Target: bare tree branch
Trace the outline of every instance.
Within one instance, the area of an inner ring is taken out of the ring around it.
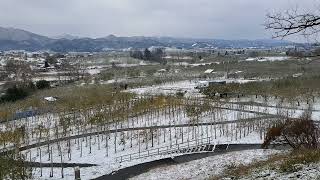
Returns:
[[[273,38],[282,38],[295,34],[300,34],[304,36],[308,36],[319,33],[320,31],[320,15],[308,13],[303,14],[299,14],[296,9],[291,11],[287,11],[283,13],[281,13],[267,14],[267,21],[265,24],[265,28],[269,30],[273,30],[274,32]]]

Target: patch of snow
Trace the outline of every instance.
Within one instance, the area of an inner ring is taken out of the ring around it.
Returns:
[[[100,73],[101,71],[98,69],[88,69],[85,71],[91,75],[95,75]]]
[[[320,163],[314,163],[307,165],[300,164],[294,165],[299,169],[301,169],[295,172],[289,173],[282,173],[278,171],[271,169],[263,169],[260,171],[254,171],[252,174],[245,177],[240,178],[243,179],[247,179],[245,180],[254,179],[270,179],[275,180],[304,179],[306,180],[319,179],[320,175]]]
[[[228,165],[235,164],[249,164],[256,160],[262,160],[267,159],[268,156],[274,154],[279,153],[282,151],[272,150],[249,150],[245,151],[232,152],[221,155],[218,155],[201,159],[175,165],[165,166],[153,169],[146,173],[139,175],[130,179],[135,180],[140,180],[145,179],[154,180],[163,179],[161,180],[182,179],[207,179],[213,176],[221,174],[227,167]]]
[[[53,102],[57,100],[57,98],[53,97],[44,97],[45,100],[49,102]]]
[[[195,67],[209,65],[211,65],[211,63],[192,63],[194,64],[190,64],[190,66]]]
[[[177,63],[173,63],[173,65],[178,66],[188,66],[190,64],[187,62],[175,62]]]
[[[296,78],[302,76],[304,74],[302,73],[296,73],[298,74],[293,74],[292,77]]]
[[[287,60],[290,58],[286,56],[275,56],[273,57],[264,57],[252,58],[248,58],[244,61],[256,61],[261,62],[272,61],[270,62],[277,61],[282,61]]]

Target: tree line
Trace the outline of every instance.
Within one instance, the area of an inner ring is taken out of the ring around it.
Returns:
[[[155,62],[162,64],[166,64],[168,62],[164,59],[165,55],[165,51],[161,48],[156,48],[151,51],[147,48],[143,51],[139,50],[135,50],[130,52],[130,57],[137,59],[144,60],[148,61]]]
[[[3,95],[0,96],[0,104],[6,102],[12,102],[26,98],[28,96],[37,90],[46,89],[50,88],[50,82],[45,80],[41,80],[34,83],[31,81],[23,83],[18,83],[10,84],[9,86],[3,94]]]

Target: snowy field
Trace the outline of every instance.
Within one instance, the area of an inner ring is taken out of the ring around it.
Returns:
[[[302,101],[299,106],[295,103],[283,102],[275,98],[266,99],[259,97],[248,97],[232,98],[227,101],[223,99],[219,102],[213,101],[206,101],[214,108],[203,112],[197,117],[188,115],[184,106],[175,109],[168,107],[149,111],[138,116],[129,116],[124,120],[118,123],[110,121],[105,132],[95,135],[86,134],[101,131],[97,126],[87,124],[79,130],[77,124],[72,124],[66,136],[72,139],[64,140],[47,145],[43,145],[22,151],[28,161],[46,163],[88,163],[98,165],[96,166],[81,168],[81,179],[89,179],[99,177],[123,168],[168,157],[177,156],[182,154],[169,154],[167,152],[149,155],[162,149],[171,149],[188,146],[197,147],[206,143],[215,144],[258,144],[263,142],[265,130],[269,125],[271,119],[268,115],[286,115],[290,117],[299,117],[309,107],[312,111],[312,120],[319,120],[320,114],[320,104],[317,98],[312,102],[307,103]],[[133,178],[138,179],[204,179],[222,172],[229,164],[240,162],[250,163],[255,159],[262,159],[278,151],[270,151],[256,150],[252,151],[235,152],[224,155],[211,157],[168,167],[161,167]],[[62,128],[54,129],[59,122],[59,114],[47,114],[39,116],[0,124],[0,129],[4,130],[13,127],[18,127],[25,124],[30,137],[28,144],[34,144],[56,138],[54,133],[59,133],[59,137],[62,137]],[[182,81],[173,83],[167,83],[156,86],[127,90],[141,95],[174,94],[179,91],[186,91],[190,102],[205,100],[195,88],[197,81]],[[33,175],[35,179],[48,179],[51,170],[55,176],[50,179],[74,179],[74,169],[56,167],[52,168],[34,168]],[[39,133],[36,129],[40,126],[44,126],[48,131],[39,142]],[[237,121],[248,118],[262,118],[243,122]],[[84,115],[76,114],[75,118],[79,120],[84,119]],[[130,160],[119,161],[120,158],[129,156]],[[245,80],[238,79],[238,83],[245,83]],[[140,158],[140,154],[149,154]],[[139,158],[131,158],[138,154]],[[75,136],[85,134],[79,138]],[[167,113],[173,110],[175,113]],[[194,121],[198,125],[193,125]]]
[[[205,158],[175,165],[166,166],[153,169],[145,173],[132,178],[132,180],[146,180],[144,179],[153,180],[169,180],[176,179],[174,180],[191,179],[198,179],[196,180],[208,179],[213,176],[219,175],[229,166],[235,164],[235,165],[240,164],[249,164],[256,160],[264,160],[268,158],[268,156],[279,153],[282,151],[274,150],[245,150],[247,151],[232,152],[220,155]]]
[[[128,90],[128,92],[137,93],[135,94],[144,95],[157,95],[161,94],[174,95],[179,91],[184,92],[186,92],[185,96],[190,96],[197,97],[204,96],[199,93],[199,90],[195,89],[194,86],[195,88],[198,84],[198,81],[190,80],[191,81],[187,81],[171,82],[158,85],[150,86],[139,88],[132,89]]]
[[[51,145],[48,152],[48,146],[45,146],[29,149],[23,152],[29,161],[35,162],[50,163],[52,162],[57,163],[86,163],[95,164],[99,165],[95,167],[81,168],[83,179],[98,177],[116,170],[129,166],[167,157],[172,155],[157,155],[125,162],[119,162],[115,158],[127,154],[140,152],[143,154],[154,149],[166,147],[175,147],[179,144],[180,146],[185,145],[192,146],[201,144],[205,139],[210,138],[211,144],[230,143],[262,143],[262,135],[257,126],[255,128],[250,124],[244,126],[244,124],[240,126],[235,123],[222,126],[220,125],[206,125],[194,127],[179,127],[163,128],[154,130],[152,136],[150,131],[144,130],[136,130],[114,133],[104,134],[97,136],[92,136],[79,138],[69,141],[63,141]],[[253,115],[242,113],[234,114],[234,111],[229,111],[229,114],[222,114],[219,116],[231,119],[237,117],[252,117]],[[65,178],[73,178],[72,168],[65,168]],[[146,118],[143,118],[142,127],[147,127],[151,125]],[[43,168],[44,179],[48,178],[48,172],[51,168]],[[34,172],[35,177],[40,178],[40,170],[38,167]],[[209,122],[210,117],[209,114],[207,119],[205,115],[202,119],[203,122]],[[61,168],[55,168],[56,172],[53,174],[60,174]],[[175,122],[164,121],[160,124],[172,124]],[[174,123],[182,125],[183,116],[181,116],[182,119]],[[70,177],[68,177],[68,172],[70,172]]]
[[[134,147],[130,149],[130,143],[126,144],[124,149],[124,145],[119,145],[116,154],[114,150],[115,147],[113,143],[114,139],[112,137],[108,145],[108,150],[104,147],[105,143],[101,142],[99,150],[98,141],[92,140],[92,146],[90,154],[90,149],[88,144],[86,148],[85,141],[81,142],[83,147],[77,148],[78,145],[72,143],[71,151],[72,155],[70,161],[67,153],[68,149],[66,141],[60,144],[62,149],[62,159],[59,155],[60,153],[57,147],[53,145],[53,157],[53,162],[60,163],[60,162],[69,163],[84,163],[97,164],[98,166],[83,168],[81,168],[81,177],[84,179],[89,179],[101,176],[123,168],[146,162],[154,161],[155,160],[175,156],[179,156],[179,154],[171,155],[163,155],[146,157],[139,159],[128,161],[122,162],[116,161],[115,157],[126,154],[139,151],[137,144],[138,144],[137,140],[133,140]],[[262,141],[259,137],[259,133],[253,132],[246,136],[237,140],[231,140],[230,134],[229,137],[225,136],[217,137],[217,139],[213,139],[212,143],[220,144],[221,142],[226,143],[261,143]],[[43,177],[40,177],[40,168],[36,168],[33,172],[34,177],[38,179],[48,179],[50,168],[42,168],[43,173]],[[24,152],[28,158],[31,152],[32,161],[39,162],[41,156],[36,156],[37,151],[39,155],[39,148],[35,148]],[[47,147],[41,147],[42,155],[42,163],[48,163],[52,162],[48,158]],[[64,173],[65,179],[74,179],[73,168],[64,168]],[[61,168],[54,168],[54,179],[61,179]],[[146,152],[146,145],[151,146],[150,141],[149,144],[141,142],[141,154]],[[170,143],[167,138],[167,143],[160,143],[170,146]],[[175,143],[176,139],[172,136],[172,142]],[[163,142],[163,138],[160,138],[160,141]],[[158,140],[153,143],[157,144]],[[181,143],[181,139],[179,139],[179,143]],[[150,146],[150,150],[152,149]],[[190,137],[191,140],[191,134]]]
[[[264,62],[271,61],[269,62],[278,61],[284,61],[289,59],[289,57],[285,56],[278,56],[273,57],[262,57],[252,58],[248,58],[244,61],[253,61]]]
[[[291,117],[297,118],[303,114],[303,112],[309,108],[313,110],[312,115],[312,120],[320,120],[320,99],[316,98],[315,97],[314,102],[310,102],[308,103],[302,100],[301,101],[298,106],[296,102],[283,102],[278,98],[270,97],[267,99],[261,97],[255,98],[255,95],[250,97],[233,98],[227,100],[229,104],[230,102],[232,106],[226,106],[224,107],[236,108],[240,108],[233,104],[232,103],[243,102],[255,104],[253,103],[260,103],[260,106],[256,105],[246,105],[242,106],[243,109],[248,110],[253,110],[259,112],[265,112],[276,115],[282,114],[283,115],[287,114]],[[192,81],[181,81],[170,83],[166,83],[158,85],[139,88],[131,89],[127,91],[141,95],[158,95],[162,94],[169,95],[174,95],[178,92],[185,92],[185,97],[200,98],[204,98],[203,94],[199,93],[199,90],[194,88],[201,82],[193,79]],[[246,83],[254,81],[264,81],[265,79],[252,80],[242,79],[218,79],[220,80],[224,80],[228,83]],[[221,102],[225,101],[222,98]]]
[[[46,163],[87,163],[99,165],[93,167],[81,168],[81,174],[83,179],[88,179],[105,175],[122,168],[171,156],[172,155],[156,155],[124,162],[117,161],[117,158],[133,153],[141,152],[141,154],[151,151],[158,148],[169,147],[174,147],[178,144],[183,145],[190,144],[190,146],[197,144],[201,144],[201,141],[209,137],[212,144],[231,143],[240,144],[245,143],[250,144],[263,143],[264,132],[260,130],[256,123],[247,123],[245,124],[231,123],[226,125],[202,125],[195,127],[179,127],[163,128],[154,130],[152,137],[149,130],[133,130],[121,132],[104,134],[97,136],[89,136],[81,138],[72,139],[71,141],[62,141],[49,146],[50,151],[48,151],[48,146],[43,146],[26,150],[22,152],[26,157],[28,161]],[[153,117],[147,114],[140,117],[138,121],[132,118],[120,125],[111,124],[108,130],[114,130],[122,128],[131,128],[156,126],[177,125],[186,124],[190,123],[190,118],[184,115],[183,110],[175,116],[169,117],[161,114]],[[199,122],[203,123],[235,120],[241,118],[260,117],[256,114],[252,113],[247,113],[231,110],[220,110],[214,113],[216,114],[204,113],[199,117]],[[221,104],[221,107],[245,110],[277,115],[282,113],[274,106],[275,98],[273,102],[269,101],[266,107],[255,105],[240,105],[226,102]],[[302,103],[298,108],[289,104],[283,104],[289,106],[282,108],[282,111],[292,117],[299,117],[303,112],[303,108],[307,108],[307,103]],[[40,178],[40,168],[36,168],[33,172],[35,178],[40,179],[47,179],[51,169],[49,168],[42,168],[43,176]],[[28,121],[31,128],[37,127],[37,123],[43,124],[56,118],[50,117],[49,119],[44,118],[35,119]],[[74,179],[73,168],[63,168],[64,179]],[[53,168],[54,176],[52,179],[61,179],[61,168]],[[316,102],[312,108],[316,111],[312,114],[314,119],[319,117],[318,106]],[[6,128],[7,124],[1,124],[2,128]],[[37,135],[33,141],[36,144]],[[264,101],[258,98],[257,102]],[[14,121],[16,125],[20,123]],[[55,134],[52,130],[51,134]],[[85,133],[86,131],[80,132]]]
[[[256,172],[254,172],[250,175],[242,178],[240,179],[247,180],[255,179],[260,180],[266,180],[264,179],[271,180],[289,180],[294,179],[311,180],[315,180],[320,178],[320,163],[312,163],[307,165],[301,164],[297,164],[296,166],[301,168],[301,169],[291,173],[282,173],[278,171],[274,170],[266,169],[261,169],[263,170]]]
[[[142,152],[141,154],[160,148],[166,147],[169,148],[175,147],[179,144],[181,146],[193,146],[202,144],[204,140],[210,138],[211,144],[232,143],[262,143],[262,139],[263,133],[258,126],[251,123],[241,124],[231,123],[226,125],[203,125],[197,126],[175,127],[157,128],[152,131],[148,130],[133,130],[114,133],[108,133],[97,136],[89,136],[73,139],[69,141],[63,141],[52,144],[26,150],[22,152],[26,157],[28,161],[46,163],[89,163],[99,165],[94,167],[81,168],[82,178],[87,179],[104,175],[121,168],[172,156],[170,155],[155,155],[137,159],[130,161],[120,162],[115,158],[132,153]],[[109,131],[122,128],[130,128],[173,125],[190,124],[190,120],[182,111],[176,115],[171,117],[163,115],[153,117],[149,115],[145,115],[139,118],[141,120],[129,119],[121,125],[110,125]],[[248,113],[230,110],[219,110],[221,111],[205,113],[199,118],[199,122],[205,123],[236,120],[242,118],[260,117],[253,113]],[[43,173],[43,177],[40,177],[40,168],[36,168],[33,173],[36,178],[44,179],[48,178],[50,168],[42,168]],[[73,168],[64,168],[64,175],[66,179],[73,179]],[[54,168],[54,177],[60,177],[61,172],[61,168]]]
[[[148,86],[140,88],[136,88],[128,90],[126,91],[142,95],[158,95],[162,94],[169,95],[176,95],[177,92],[185,92],[185,96],[188,97],[204,97],[204,95],[200,93],[198,89],[194,88],[198,86],[205,81],[195,80],[187,80],[185,81],[171,82],[160,84],[161,85]],[[264,81],[268,79],[230,79],[218,78],[216,79],[211,79],[213,80],[222,81],[226,81],[226,83],[241,83],[239,84],[245,83],[259,81]]]

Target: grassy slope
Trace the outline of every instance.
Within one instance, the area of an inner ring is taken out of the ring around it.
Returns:
[[[287,175],[302,170],[304,165],[308,165],[314,163],[320,163],[320,150],[294,150],[296,151],[289,152],[285,154],[275,155],[270,156],[267,160],[254,162],[248,165],[234,165],[228,166],[222,175],[211,177],[212,180],[216,180],[225,178],[226,179],[230,178],[233,179],[249,179],[256,178],[265,171],[272,172],[275,174],[279,174],[279,176],[283,175]],[[319,174],[315,174],[320,178],[320,171]],[[269,174],[271,173],[266,173]]]

